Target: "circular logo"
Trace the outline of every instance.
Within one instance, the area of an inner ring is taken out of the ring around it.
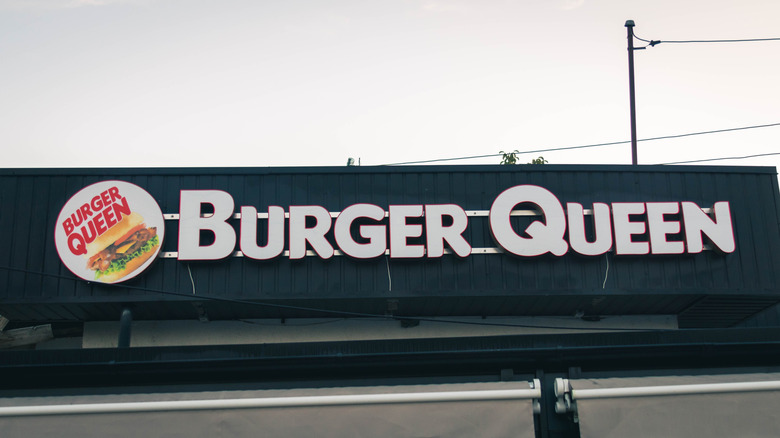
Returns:
[[[123,181],[103,181],[84,188],[70,198],[59,214],[55,228],[55,245],[61,260],[72,273],[85,280],[106,283],[116,283],[128,280],[143,272],[154,261],[162,246],[164,234],[164,220],[161,210],[153,197],[139,186]]]

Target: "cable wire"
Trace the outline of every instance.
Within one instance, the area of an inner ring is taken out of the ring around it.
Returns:
[[[489,154],[472,156],[460,157],[456,157],[435,159],[414,161],[402,162],[391,163],[380,165],[383,166],[394,166],[398,165],[419,164],[429,163],[436,162],[451,161],[473,159],[495,157],[502,155],[500,152],[495,154]]]
[[[236,304],[280,309],[304,311],[349,317],[357,317],[387,320],[411,321],[479,326],[540,329],[586,331],[665,331],[669,329],[645,328],[591,327],[576,327],[545,325],[496,323],[440,318],[431,318],[407,316],[382,315],[378,314],[328,309],[254,301],[233,299],[206,295],[196,295],[199,299]],[[105,286],[114,288],[156,293],[162,295],[188,298],[192,298],[193,294],[168,291],[146,287],[123,285],[106,285]],[[62,275],[0,265],[0,269],[34,275],[51,277],[68,280],[78,281],[78,279]]]
[[[664,163],[658,163],[661,165],[667,165],[682,164],[693,163],[714,161],[727,160],[735,160],[753,158],[759,157],[768,156],[780,155],[780,152],[775,152],[773,153],[769,153],[750,155],[730,157],[724,157],[704,159],[693,160],[672,162]]]
[[[636,140],[639,142],[653,141],[686,137],[691,136],[721,133],[745,130],[780,126],[780,122],[774,123],[722,129],[679,134],[670,135],[640,139]],[[525,151],[519,151],[517,155],[541,153],[568,150],[601,147],[632,143],[630,140],[620,141],[564,147],[549,148]],[[384,164],[384,166],[408,165],[413,164],[424,164],[436,162],[464,160],[480,158],[497,157],[504,154],[498,153],[496,154],[491,154],[471,156],[455,157],[403,162]]]
[[[664,43],[674,43],[678,44],[693,43],[731,43],[754,42],[780,41],[780,38],[763,38],[741,39],[728,39],[706,40],[647,40],[639,37],[634,34],[634,38],[641,41],[648,43],[648,45],[652,47],[659,44]]]

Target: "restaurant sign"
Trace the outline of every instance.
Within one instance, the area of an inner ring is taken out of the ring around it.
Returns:
[[[458,204],[421,204],[380,206],[369,203],[354,204],[334,213],[319,205],[268,206],[265,212],[247,204],[236,210],[234,199],[228,192],[216,190],[180,190],[179,212],[164,217],[153,198],[140,187],[121,181],[104,181],[83,189],[66,203],[57,220],[55,242],[62,261],[73,273],[86,280],[112,283],[129,279],[148,267],[162,247],[165,219],[178,220],[178,247],[176,253],[162,253],[180,260],[217,260],[236,255],[258,260],[268,260],[280,257],[300,259],[313,254],[325,260],[340,254],[356,259],[371,259],[383,256],[406,259],[443,257],[446,253],[465,258],[477,252],[464,235],[469,225],[469,217],[484,215],[499,252],[523,257],[562,256],[570,252],[586,256],[598,256],[613,250],[615,255],[646,255],[697,254],[707,247],[730,254],[736,250],[730,207],[727,201],[716,201],[706,209],[693,202],[595,202],[587,208],[576,202],[563,203],[550,191],[537,185],[518,185],[506,189],[495,198],[489,211],[467,211]],[[521,207],[530,212],[530,222],[522,225],[515,219]],[[212,237],[207,243],[201,237],[205,234]],[[267,221],[264,227],[258,227],[258,221]]]
[[[162,246],[165,228],[163,215],[155,199],[143,189],[133,184],[122,181],[104,181],[85,187],[73,196],[61,209],[55,229],[55,245],[61,260],[69,270],[82,279],[107,283],[115,283],[131,279],[142,272],[154,261]]]

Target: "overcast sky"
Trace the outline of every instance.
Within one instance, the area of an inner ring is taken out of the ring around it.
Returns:
[[[638,37],[659,40],[780,38],[780,3],[776,0],[520,0],[319,0],[254,1],[154,0],[0,0],[0,139],[3,167],[291,166],[342,166],[350,156],[368,165],[531,150],[629,140],[626,19],[634,19]],[[736,44],[662,44],[635,52],[638,136],[644,138],[757,125],[780,123],[780,41]],[[645,164],[780,152],[780,128],[776,127],[639,143],[639,162]],[[629,145],[522,155],[521,163],[542,154],[551,163],[631,163]],[[780,155],[703,164],[780,166]],[[500,157],[449,162],[453,164],[499,163]]]

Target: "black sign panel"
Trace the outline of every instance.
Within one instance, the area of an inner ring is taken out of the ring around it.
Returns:
[[[770,303],[778,296],[780,221],[777,179],[774,168],[745,167],[592,166],[523,165],[501,166],[187,169],[92,169],[6,170],[0,173],[0,314],[26,320],[115,320],[122,305],[136,306],[136,318],[157,319],[191,318],[206,307],[211,318],[321,316],[324,309],[349,317],[368,314],[427,315],[569,315],[581,309],[602,314],[666,314],[683,312],[696,302],[713,297],[733,297]],[[142,188],[155,199],[163,214],[165,239],[156,261],[141,274],[117,285],[77,278],[59,259],[54,240],[58,218],[69,199],[85,187],[104,181],[124,181]],[[258,249],[277,241],[268,258],[253,256],[244,237],[251,228]],[[222,221],[206,219],[219,214],[224,197],[230,197],[232,213]],[[582,206],[576,228],[570,215],[576,205]],[[602,246],[589,252],[585,245],[601,240]],[[542,246],[523,255],[527,244]],[[337,225],[341,213],[354,215]],[[727,218],[732,236],[724,236]],[[599,235],[599,222],[609,232]]]

